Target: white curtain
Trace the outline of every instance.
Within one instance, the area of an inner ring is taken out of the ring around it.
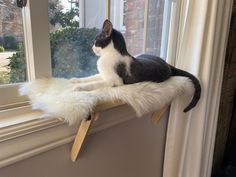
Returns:
[[[198,77],[201,81],[202,91],[201,99],[197,106],[193,110],[188,113],[183,113],[183,109],[191,100],[182,98],[175,101],[171,107],[167,133],[166,147],[165,154],[163,172],[163,177],[210,177],[214,147],[216,129],[220,96],[226,45],[227,41],[229,23],[231,14],[232,0],[178,0],[173,3],[173,12],[171,28],[169,44],[169,48],[168,61],[177,67],[189,71]]]

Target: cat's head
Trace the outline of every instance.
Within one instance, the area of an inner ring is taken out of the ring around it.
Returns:
[[[100,56],[106,51],[115,49],[117,51],[122,55],[129,55],[127,50],[126,47],[125,41],[123,35],[118,31],[114,29],[112,24],[109,20],[105,20],[103,24],[102,32],[96,36],[95,41],[93,46],[93,50],[96,55]]]

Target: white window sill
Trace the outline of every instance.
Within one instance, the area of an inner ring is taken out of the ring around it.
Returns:
[[[67,124],[57,119],[38,119],[43,114],[39,111],[30,111],[30,108],[26,106],[24,109],[17,108],[12,111],[15,111],[12,117],[6,117],[7,113],[3,114],[1,112],[0,125],[5,128],[0,128],[0,147],[1,151],[0,156],[0,168],[30,157],[57,147],[71,142],[74,140],[78,127],[76,126],[69,127]],[[123,105],[102,111],[99,119],[93,125],[89,134],[97,132],[135,118],[135,113],[132,108],[126,105]]]
[[[31,106],[28,104],[24,106],[17,106],[13,108],[7,109],[2,110],[4,111],[0,111],[0,131],[2,127],[3,128],[7,128],[7,127],[16,125],[22,123],[30,121],[36,119],[40,118],[40,117],[42,114],[42,112],[38,111],[32,111]]]

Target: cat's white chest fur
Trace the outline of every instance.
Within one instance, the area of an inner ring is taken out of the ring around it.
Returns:
[[[116,70],[116,66],[121,62],[125,64],[126,66],[127,72],[129,73],[130,64],[132,60],[129,56],[122,56],[119,52],[115,50],[112,42],[109,46],[107,46],[105,50],[102,51],[101,54],[100,58],[98,59],[97,66],[98,70],[102,77],[105,81],[113,86],[115,85],[118,86],[123,85],[123,81],[122,78],[119,77]]]

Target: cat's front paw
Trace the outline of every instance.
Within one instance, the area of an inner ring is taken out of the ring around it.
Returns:
[[[81,81],[81,79],[77,78],[71,78],[69,81],[72,83],[80,83]]]
[[[91,87],[89,85],[85,84],[76,84],[73,88],[74,91],[90,91],[91,89]]]

